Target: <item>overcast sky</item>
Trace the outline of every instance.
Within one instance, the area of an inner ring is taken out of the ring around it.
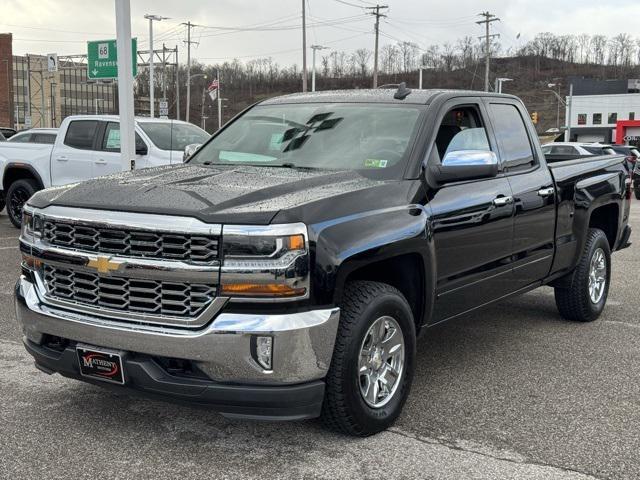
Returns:
[[[435,43],[453,42],[466,35],[477,36],[484,33],[481,26],[474,24],[480,11],[487,10],[501,18],[501,22],[494,23],[494,33],[499,33],[504,47],[517,46],[532,38],[537,32],[548,31],[556,34],[581,33],[615,35],[625,31],[639,38],[634,29],[640,18],[640,0],[487,0],[483,1],[465,0],[442,1],[424,0],[388,0],[388,18],[381,22],[381,44],[404,40],[413,41],[423,48]],[[201,26],[194,29],[192,39],[200,43],[193,49],[193,57],[205,63],[211,63],[238,58],[243,60],[269,56],[282,65],[301,63],[301,31],[300,26],[301,0],[131,0],[133,35],[138,37],[140,49],[148,48],[148,23],[143,17],[146,12],[171,17],[155,24],[155,47],[179,45],[181,61],[186,61],[185,29],[179,23],[189,21]],[[0,30],[14,33],[14,54],[41,54],[50,53],[67,54],[86,53],[86,41],[115,38],[114,0],[3,0]],[[364,15],[366,10],[352,5],[365,7],[373,3],[362,0],[307,0],[308,27],[307,44],[320,44],[335,49],[350,51],[364,47],[373,49],[373,17]],[[229,31],[210,27],[240,27],[252,29],[261,26],[262,31]]]

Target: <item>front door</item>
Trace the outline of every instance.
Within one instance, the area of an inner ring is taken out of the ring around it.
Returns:
[[[437,297],[434,312],[434,321],[441,321],[503,296],[513,290],[511,260],[514,209],[511,186],[501,171],[495,178],[458,182],[442,185],[428,202],[432,217],[432,227],[437,265]],[[491,150],[497,153],[497,148],[489,138],[484,107],[480,100],[447,108],[440,124],[436,139],[437,156],[442,159],[450,149],[467,150]]]
[[[108,122],[105,127],[101,139],[99,151],[96,154],[94,164],[94,177],[98,177],[122,171],[121,163],[120,148],[120,130],[118,122]],[[148,154],[148,149],[140,136],[136,131],[136,169],[149,167]],[[144,154],[138,154],[138,152],[144,152]]]

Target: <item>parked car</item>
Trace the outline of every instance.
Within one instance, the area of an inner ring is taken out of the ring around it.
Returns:
[[[636,162],[634,167],[633,174],[633,191],[634,189],[636,199],[640,200],[640,162]]]
[[[556,161],[562,161],[597,155],[606,155],[615,154],[615,151],[610,146],[597,143],[573,142],[555,142],[542,145],[542,151],[546,158],[547,162],[552,163]]]
[[[23,131],[22,131],[12,136],[9,141],[17,143],[29,143],[50,144],[54,145],[58,130],[57,128],[35,128]]]
[[[10,138],[17,133],[17,130],[16,130],[12,128],[4,127],[0,127],[0,135],[4,136],[5,140]]]
[[[352,90],[290,95],[262,101],[235,118],[194,153],[186,163],[119,174],[38,192],[26,204],[21,235],[22,273],[15,290],[15,304],[26,347],[42,372],[206,405],[232,418],[300,419],[321,416],[327,427],[362,437],[388,428],[401,413],[416,370],[416,339],[434,325],[543,285],[553,286],[559,314],[572,321],[594,321],[605,308],[612,270],[610,253],[629,246],[629,176],[622,156],[597,156],[548,166],[526,109],[517,97],[492,93],[443,90],[412,91],[401,85],[397,90]]]
[[[20,226],[23,203],[34,193],[44,188],[78,182],[120,171],[120,141],[119,120],[117,116],[102,115],[68,116],[62,123],[53,145],[29,143],[7,142],[0,145],[0,174],[2,195],[6,194],[7,212],[10,220],[16,227]],[[136,169],[182,162],[185,147],[190,144],[204,142],[210,137],[205,131],[189,123],[172,120],[137,118],[136,123]]]

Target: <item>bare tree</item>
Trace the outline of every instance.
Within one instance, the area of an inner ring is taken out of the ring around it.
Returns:
[[[372,52],[365,48],[361,48],[356,50],[354,55],[357,67],[361,76],[364,77],[367,75],[369,62],[372,56]]]

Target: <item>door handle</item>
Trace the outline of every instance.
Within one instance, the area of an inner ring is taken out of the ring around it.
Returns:
[[[107,163],[108,162],[102,159],[99,160],[95,161],[94,163],[98,165],[106,165]]]
[[[548,187],[550,188],[545,188],[538,190],[537,194],[541,197],[547,197],[551,196],[555,193],[555,189],[552,187]]]
[[[505,206],[513,203],[513,197],[509,196],[504,196],[502,197],[498,197],[493,200],[493,205],[497,207]]]
[[[58,156],[60,157],[56,157],[56,160],[61,162],[65,162],[69,160],[68,159],[66,156]]]

